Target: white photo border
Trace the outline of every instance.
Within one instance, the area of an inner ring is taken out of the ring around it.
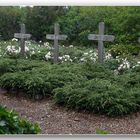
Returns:
[[[140,0],[48,0],[50,1],[46,0],[0,0],[0,6],[35,6],[140,6]],[[57,139],[55,140],[62,139],[60,140],[65,139],[87,139],[88,137],[88,135],[84,137],[81,134],[81,137],[69,136],[63,137],[59,136],[52,136],[50,137],[46,135],[41,135],[43,136],[33,136],[35,137],[29,136],[30,137],[26,136],[25,137],[23,136],[19,137],[13,136],[9,137],[11,136],[5,137],[6,136],[0,137],[2,139],[7,139],[9,140],[14,139],[12,140],[21,139],[25,139],[25,138],[30,140],[31,139],[51,139]],[[120,135],[104,136],[93,136],[93,135],[88,138],[94,140],[102,140],[123,139],[129,140],[130,139],[138,139],[140,138],[138,134],[137,136],[131,135],[125,135],[127,136],[122,135],[122,138]]]
[[[140,0],[0,0],[0,6],[19,6],[23,5],[27,6],[31,5],[38,6],[140,6]]]

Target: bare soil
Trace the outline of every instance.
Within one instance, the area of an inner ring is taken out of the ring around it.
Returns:
[[[60,106],[56,105],[51,99],[46,99],[39,101],[33,101],[21,96],[19,97],[8,94],[4,92],[6,91],[0,90],[0,103],[1,105],[5,105],[10,109],[14,109],[22,118],[26,118],[32,122],[36,122],[40,124],[42,130],[42,134],[96,134],[96,129],[99,128],[108,131],[109,134],[140,134],[140,113],[135,113],[131,115],[123,117],[112,118],[102,115],[97,115],[95,114],[82,111],[79,112],[75,110],[68,110],[67,108]]]

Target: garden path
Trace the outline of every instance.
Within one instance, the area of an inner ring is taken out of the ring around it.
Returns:
[[[0,104],[2,105],[6,105],[9,109],[13,109],[17,111],[21,117],[26,118],[32,122],[36,122],[40,124],[42,130],[42,134],[95,134],[97,128],[103,129],[107,131],[111,134],[140,134],[140,113],[136,113],[122,118],[110,118],[103,115],[98,115],[91,113],[85,112],[83,111],[79,112],[72,110],[68,110],[67,108],[56,105],[51,99],[45,99],[41,101],[34,101],[27,99],[24,97],[16,97],[12,95],[8,95],[2,91],[0,89]]]

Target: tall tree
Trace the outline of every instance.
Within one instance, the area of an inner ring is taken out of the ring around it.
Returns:
[[[18,31],[19,29],[19,24],[21,20],[21,11],[19,7],[0,7],[0,34],[2,39],[6,40],[12,38],[13,38],[14,33]]]
[[[66,8],[64,7],[52,6],[46,7],[48,6],[37,6],[36,8],[36,6],[32,8],[30,7],[28,7],[28,10],[26,19],[26,23],[28,31],[33,35],[34,39],[38,41],[41,40],[45,40],[46,38],[46,34],[52,32],[54,24],[59,16],[64,15],[66,10]]]

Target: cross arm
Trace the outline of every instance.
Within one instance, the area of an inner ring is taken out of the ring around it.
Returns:
[[[57,36],[52,34],[48,34],[47,36],[46,34],[46,38],[50,40],[56,40],[54,39],[61,40],[66,40],[67,36],[68,35],[57,35]]]
[[[95,40],[108,41],[112,41],[110,42],[114,41],[115,37],[116,36],[110,35],[101,35],[93,34],[89,34],[88,37],[89,40]]]
[[[19,33],[15,33],[14,36],[16,38],[21,38],[25,39],[26,38],[30,38],[31,36],[31,34],[25,34]]]

